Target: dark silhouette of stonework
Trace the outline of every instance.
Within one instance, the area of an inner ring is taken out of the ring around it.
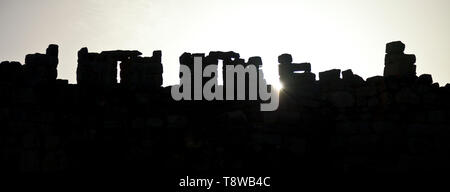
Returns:
[[[18,62],[1,62],[0,67],[0,173],[31,172],[96,173],[106,174],[111,173],[185,173],[189,175],[231,173],[351,173],[450,172],[450,99],[450,85],[442,87],[427,74],[416,76],[415,56],[404,54],[405,45],[400,42],[387,43],[384,76],[371,77],[365,80],[351,71],[335,69],[319,73],[317,81],[309,63],[294,63],[291,54],[279,55],[279,77],[285,88],[280,93],[280,106],[276,112],[259,112],[259,101],[173,101],[170,94],[171,86],[162,87],[163,66],[161,62],[162,51],[154,51],[152,57],[143,57],[139,51],[106,51],[99,53],[90,53],[87,48],[82,48],[78,53],[77,84],[69,84],[67,80],[57,79],[58,45],[50,45],[44,54],[27,54],[24,66]],[[193,69],[193,56],[202,56],[203,68],[222,60],[224,73],[227,65],[254,65],[258,70],[262,65],[261,57],[251,57],[247,61],[234,52],[211,52],[207,55],[186,53],[181,55],[179,62]],[[120,82],[117,81],[117,67],[120,66]],[[203,82],[213,78],[204,76]]]
[[[416,59],[415,55],[404,54],[405,46],[402,42],[399,41],[395,42],[387,43],[386,48],[385,65],[384,76],[415,76],[416,74],[416,67],[415,65]]]

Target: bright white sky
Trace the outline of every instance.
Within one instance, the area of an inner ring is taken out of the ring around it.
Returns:
[[[178,84],[179,56],[184,52],[209,52],[210,50],[237,51],[246,59],[251,56],[262,56],[264,64],[265,75],[269,82],[275,83],[277,79],[277,55],[284,53],[292,53],[295,62],[311,62],[314,73],[335,68],[350,69],[365,78],[383,73],[385,44],[390,41],[401,40],[407,45],[406,52],[416,54],[418,75],[428,73],[433,75],[434,80],[444,85],[450,81],[450,1],[446,0],[284,0],[265,1],[261,0],[227,0],[223,1],[211,0],[128,0],[0,0],[0,60],[15,60],[23,63],[26,54],[45,51],[48,44],[55,43],[60,45],[60,63],[58,67],[58,78],[69,79],[71,83],[76,83],[77,50],[86,46],[93,52],[116,49],[136,49],[149,56],[157,49],[163,51],[164,76],[164,85]]]

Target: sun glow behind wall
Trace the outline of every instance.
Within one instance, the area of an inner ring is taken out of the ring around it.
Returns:
[[[218,1],[214,0],[138,0],[130,1],[108,0],[44,0],[40,1],[14,0],[1,0],[0,5],[0,20],[2,28],[0,39],[0,60],[17,60],[23,62],[25,54],[44,51],[46,46],[51,43],[60,44],[60,60],[58,77],[76,84],[77,51],[82,47],[86,46],[92,51],[119,49],[138,49],[146,55],[151,55],[153,50],[163,50],[164,86],[178,83],[179,57],[183,52],[238,51],[244,59],[253,56],[262,56],[265,76],[269,83],[278,84],[277,57],[283,53],[292,53],[295,62],[312,62],[312,71],[316,73],[333,68],[350,69],[365,78],[376,75],[382,75],[385,43],[395,40],[403,40],[406,44],[408,53],[416,54],[418,58],[418,74],[427,73],[433,74],[434,80],[443,83],[449,82],[450,42],[449,1],[443,0],[422,1],[416,0],[301,0],[295,1],[283,0],[271,1],[253,0],[249,1],[237,0]]]

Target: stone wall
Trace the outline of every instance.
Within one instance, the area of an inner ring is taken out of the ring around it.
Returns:
[[[196,102],[172,101],[169,87],[161,87],[161,52],[155,51],[152,57],[140,57],[138,52],[120,51],[90,53],[85,49],[80,50],[76,86],[54,78],[55,51],[53,47],[47,54],[30,57],[23,66],[16,62],[1,62],[0,67],[0,172],[21,172],[116,173],[120,172],[145,173],[222,173],[237,172],[264,173],[268,172],[297,173],[445,172],[449,171],[450,150],[450,85],[442,87],[433,82],[431,75],[417,76],[409,72],[402,72],[386,67],[385,72],[392,75],[371,77],[365,80],[350,70],[343,71],[336,69],[319,73],[319,80],[311,71],[311,63],[295,64],[289,54],[279,55],[280,79],[285,86],[280,95],[280,108],[273,112],[259,112],[259,102],[234,102],[230,101]],[[208,55],[218,59],[240,57],[231,52],[212,52]],[[401,54],[403,50],[388,43],[387,54]],[[121,83],[116,83],[117,61],[121,61]],[[37,86],[25,82],[35,78],[48,83]],[[253,58],[246,62],[261,65],[260,59]],[[129,87],[137,84],[146,85],[135,90]],[[27,66],[36,74],[32,75],[25,73]],[[185,53],[186,61],[190,61],[190,55]]]

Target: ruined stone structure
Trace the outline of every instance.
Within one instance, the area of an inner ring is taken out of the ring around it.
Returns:
[[[152,57],[132,57],[129,59],[123,60],[120,64],[120,83],[128,87],[135,86],[143,87],[148,88],[158,88],[162,86],[163,80],[162,78],[163,68],[161,61],[161,51],[154,51]]]
[[[278,57],[279,67],[279,71],[280,81],[284,84],[282,85],[288,89],[314,82],[316,78],[315,74],[311,73],[311,64],[309,63],[292,63],[293,60],[291,55],[289,54],[283,54]],[[299,72],[303,72],[304,73],[299,73]]]
[[[222,175],[234,172],[265,175],[290,173],[295,174],[360,173],[439,172],[448,173],[450,169],[450,85],[442,86],[434,82],[430,74],[415,76],[415,56],[403,54],[404,46],[400,41],[387,44],[386,54],[385,76],[377,76],[364,79],[349,70],[343,71],[336,69],[319,73],[319,79],[311,72],[311,64],[294,64],[290,55],[284,54],[279,56],[279,75],[284,87],[280,94],[280,107],[275,112],[260,112],[258,106],[242,102],[180,102],[171,100],[170,87],[161,87],[162,79],[161,51],[155,51],[151,57],[142,57],[139,51],[109,51],[98,53],[89,53],[86,47],[78,52],[77,84],[69,84],[65,81],[56,79],[56,73],[58,50],[56,45],[50,45],[45,54],[27,55],[24,66],[17,62],[0,62],[0,173],[55,173],[81,173],[85,175],[93,173],[128,176],[141,174],[121,174],[126,173],[140,173],[158,175],[184,173],[191,175],[211,174]],[[261,67],[262,63],[259,57],[249,58],[247,62],[234,52],[210,52],[208,56],[200,53],[205,65],[216,64],[219,59],[226,65],[244,64]],[[193,56],[198,54],[184,53],[179,62],[193,68]],[[117,84],[117,67],[119,63],[121,80]]]
[[[55,81],[57,77],[58,53],[58,45],[49,45],[46,51],[46,54],[39,54],[39,53],[27,55],[25,59],[25,65],[23,66],[24,70],[24,76],[29,77],[29,81],[27,83],[35,85],[38,84],[47,84]]]
[[[58,46],[53,44],[48,46],[45,54],[38,53],[26,55],[25,60],[25,64],[23,65],[19,62],[13,62],[5,61],[0,64],[0,82],[1,82],[13,85],[26,85],[31,87],[38,86],[44,86],[56,83],[57,81],[58,52]]]
[[[151,88],[157,88],[162,86],[162,76],[163,70],[161,60],[161,51],[154,51],[153,56],[151,57],[140,57],[141,53],[138,51],[125,51],[121,50],[113,51],[104,51],[100,53],[89,53],[87,48],[82,48],[78,53],[78,57],[77,80],[78,84],[83,85],[110,86],[117,84],[117,66],[120,65],[120,84],[127,86],[137,86]]]
[[[23,68],[20,62],[13,62],[5,61],[0,64],[0,82],[6,84],[20,84],[23,78],[22,79],[23,73]]]
[[[404,54],[405,46],[402,42],[398,41],[394,42],[386,44],[385,68],[384,71],[384,76],[415,76],[416,74],[416,67],[415,65],[416,59],[415,55],[409,54]]]
[[[203,53],[197,53],[193,54],[185,52],[181,55],[179,60],[181,64],[186,66],[190,69],[191,73],[191,85],[194,85],[194,57],[198,57],[202,58],[202,66],[198,68],[202,71],[208,66],[213,65],[217,66],[214,73],[211,77],[202,77],[202,87],[209,81],[215,77],[217,83],[218,79],[218,69],[217,69],[220,59],[223,65],[222,68],[222,81],[223,93],[224,99],[226,94],[227,78],[227,66],[234,66],[240,65],[245,68],[249,66],[254,66],[256,70],[262,69],[262,62],[261,57],[250,57],[247,62],[241,58],[239,54],[231,51],[227,52],[217,51],[211,51],[207,56]],[[245,77],[246,82],[245,87],[246,92],[245,95],[245,100],[249,100],[250,97],[248,92],[249,90],[249,77],[247,73]],[[235,75],[234,88],[234,98],[238,97],[237,96],[237,89],[238,85],[236,80],[238,75]],[[256,76],[256,83],[260,82],[259,81],[259,72]],[[192,99],[194,94],[192,91]],[[191,87],[193,91],[194,87]],[[258,85],[256,91],[259,87]]]

